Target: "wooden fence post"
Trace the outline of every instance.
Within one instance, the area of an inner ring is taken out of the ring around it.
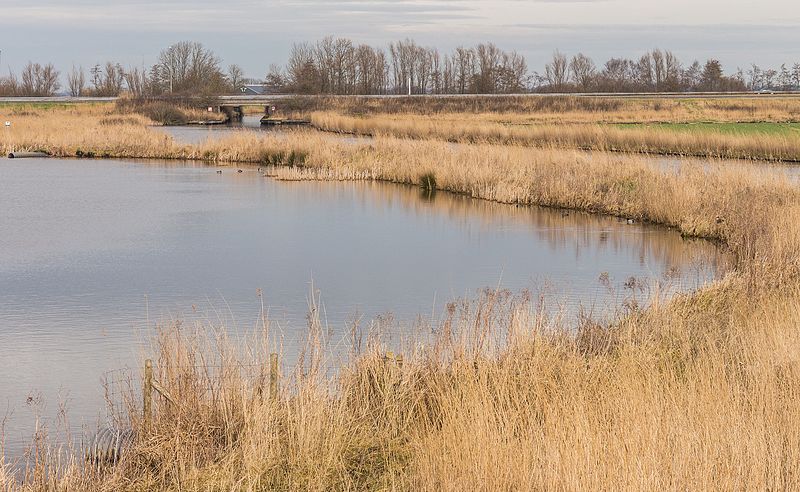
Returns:
[[[278,353],[270,353],[270,398],[277,398],[279,387],[278,360]]]
[[[152,421],[152,402],[153,380],[153,373],[152,360],[148,358],[145,362],[143,389],[143,420],[145,429],[149,429]]]

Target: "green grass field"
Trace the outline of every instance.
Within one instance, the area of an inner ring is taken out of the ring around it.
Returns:
[[[796,136],[800,138],[800,123],[796,122],[790,123],[756,122],[758,123],[732,123],[701,122],[697,123],[664,123],[642,124],[621,124],[616,126],[629,129],[652,128],[678,132],[706,132],[726,134],[737,134],[741,135],[754,134],[777,135]]]

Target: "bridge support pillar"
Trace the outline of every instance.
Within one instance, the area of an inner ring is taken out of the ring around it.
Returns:
[[[221,106],[220,109],[226,116],[228,121],[237,122],[241,122],[243,119],[243,108],[240,106]]]

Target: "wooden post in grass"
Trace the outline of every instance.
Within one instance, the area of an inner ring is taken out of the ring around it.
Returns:
[[[278,361],[278,353],[270,353],[270,398],[277,398],[279,386]]]
[[[143,389],[142,393],[143,395],[143,421],[145,429],[149,429],[152,421],[152,402],[153,380],[153,368],[151,359],[147,359],[145,362]]]

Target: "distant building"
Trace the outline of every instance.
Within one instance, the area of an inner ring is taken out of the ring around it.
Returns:
[[[245,84],[240,87],[239,91],[241,95],[258,96],[276,94],[280,92],[279,89],[271,85],[261,83],[263,84]]]

